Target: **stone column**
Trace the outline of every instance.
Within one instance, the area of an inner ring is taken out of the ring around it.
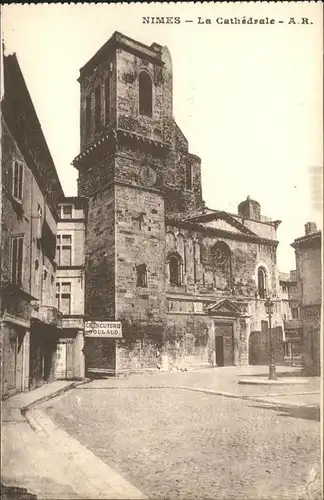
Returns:
[[[23,375],[22,373],[23,381],[23,385],[22,390],[25,391],[29,389],[29,384],[30,368],[29,370],[30,362],[30,331],[26,330],[24,337],[23,344]]]
[[[84,331],[82,330],[78,330],[75,340],[74,359],[74,374],[75,378],[80,379],[84,379],[85,377],[85,359],[83,351],[84,343]]]
[[[238,354],[239,360],[238,365],[245,366],[249,364],[249,339],[251,327],[251,322],[250,317],[245,316],[239,318],[239,323],[238,334],[239,332],[238,341]]]
[[[212,367],[215,367],[216,365],[216,356],[215,337],[215,331],[214,322],[212,319],[209,329],[210,340],[211,356]]]

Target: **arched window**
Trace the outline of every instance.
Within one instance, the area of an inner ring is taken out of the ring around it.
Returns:
[[[150,75],[146,71],[142,71],[139,75],[139,111],[140,115],[152,116],[152,81]]]
[[[222,269],[226,268],[229,263],[231,253],[229,248],[227,244],[223,242],[217,242],[213,247],[212,251],[213,259],[213,267],[216,268]]]
[[[189,163],[187,163],[186,166],[186,189],[188,190],[192,190],[193,184],[192,167],[193,166]]]
[[[261,299],[262,299],[266,298],[267,292],[267,275],[266,270],[262,267],[261,266],[258,270],[258,277],[257,275],[258,281],[258,294]]]
[[[136,269],[137,273],[137,286],[142,287],[146,287],[147,285],[147,268],[146,264],[140,264],[142,265],[138,265]]]
[[[170,284],[174,285],[179,286],[182,284],[182,260],[180,256],[175,253],[170,255],[168,260],[169,268],[169,274]]]

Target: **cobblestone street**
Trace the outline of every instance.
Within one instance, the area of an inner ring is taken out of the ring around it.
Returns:
[[[320,444],[319,423],[311,407],[288,409],[255,402],[229,398],[177,388],[133,388],[124,381],[124,388],[113,388],[111,380],[101,380],[82,386],[44,405],[45,410],[54,421],[150,498],[202,498],[225,499],[243,498],[258,499],[293,499],[308,498],[305,489],[319,469],[320,459]]]

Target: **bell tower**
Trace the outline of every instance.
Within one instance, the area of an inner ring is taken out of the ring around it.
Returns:
[[[87,318],[101,320],[122,320],[124,324],[124,339],[115,343],[115,369],[123,368],[129,360],[127,353],[139,341],[141,346],[137,362],[146,366],[156,366],[156,352],[163,344],[166,316],[165,226],[168,217],[198,210],[202,205],[200,173],[200,159],[188,152],[188,142],[174,121],[172,107],[172,62],[168,49],[156,43],[148,46],[115,32],[105,45],[81,68],[79,80],[81,89],[80,110],[80,153],[73,162],[78,171],[78,195],[88,198],[88,216],[85,249],[85,313]]]
[[[86,317],[100,320],[124,320],[124,336],[139,339],[144,346],[145,355],[152,358],[152,363],[156,364],[154,345],[162,345],[165,317],[165,222],[163,180],[166,159],[172,146],[174,130],[172,115],[172,74],[171,59],[168,50],[155,43],[148,47],[116,32],[80,71],[79,81],[81,86],[80,119],[81,151],[74,161],[74,165],[78,170],[78,194],[89,199],[85,257]],[[117,344],[117,360],[122,364],[124,344]]]

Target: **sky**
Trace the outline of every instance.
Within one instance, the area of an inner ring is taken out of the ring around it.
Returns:
[[[242,3],[207,4],[154,4],[4,5],[2,13],[2,33],[6,55],[15,51],[66,195],[77,195],[77,172],[70,163],[80,151],[79,130],[79,70],[116,30],[149,45],[155,42],[170,48],[173,64],[173,112],[176,120],[189,142],[189,151],[201,157],[203,197],[208,207],[237,213],[237,205],[249,196],[260,202],[262,214],[282,222],[278,230],[278,263],[280,271],[287,272],[295,267],[294,251],[290,246],[294,239],[304,234],[304,223],[314,220],[321,228],[322,218],[322,201],[323,135],[322,101],[323,67],[322,40],[322,3]],[[275,18],[275,24],[216,24],[216,18],[223,18]],[[142,17],[180,16],[181,24],[142,24]],[[211,19],[211,24],[198,24],[198,17]],[[309,24],[300,24],[303,17],[309,19]],[[296,23],[287,24],[292,16]]]

